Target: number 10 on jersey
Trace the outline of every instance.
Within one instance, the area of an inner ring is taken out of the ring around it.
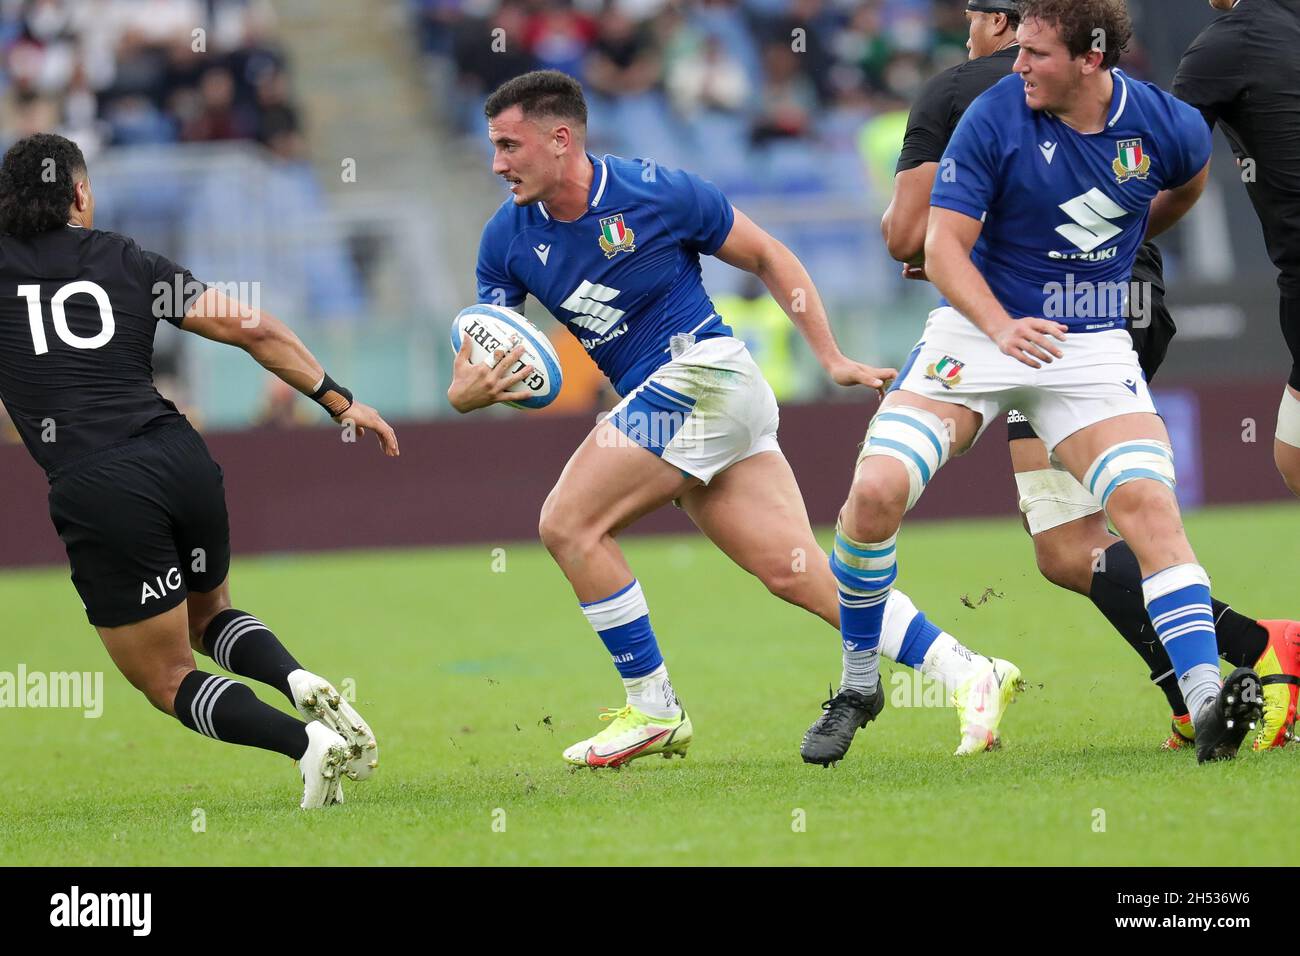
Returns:
[[[111,304],[106,291],[94,282],[82,280],[63,285],[52,296],[50,306],[54,329],[60,340],[73,348],[82,349],[97,349],[108,343],[114,335],[115,325]],[[90,295],[98,307],[101,323],[101,330],[92,337],[83,337],[72,332],[68,325],[64,303],[71,296],[78,293]],[[49,351],[40,302],[40,285],[19,285],[16,292],[27,299],[29,322],[36,355],[42,355]]]

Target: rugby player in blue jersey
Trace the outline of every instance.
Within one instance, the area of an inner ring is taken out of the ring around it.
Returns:
[[[555,71],[537,71],[504,83],[484,105],[494,152],[493,172],[508,181],[511,195],[483,229],[476,274],[479,301],[519,310],[530,292],[578,338],[624,400],[582,441],[541,509],[540,537],[572,584],[584,614],[608,649],[626,687],[626,706],[608,712],[609,726],[563,752],[570,764],[613,767],[645,754],[684,754],[692,739],[692,723],[677,700],[652,628],[646,598],[614,537],[642,516],[675,500],[717,546],[779,596],[840,627],[836,585],[811,530],[795,478],[777,443],[778,411],[774,395],[742,343],[718,315],[702,285],[699,256],[712,255],[761,279],[803,335],[826,372],[838,385],[881,389],[898,373],[853,362],[838,350],[812,279],[794,255],[731,205],[714,185],[693,175],[639,160],[592,156],[585,151],[586,104],[579,83]],[[900,593],[883,628],[887,654],[923,638],[930,646],[920,668],[958,696],[964,738],[971,720],[988,724],[993,710],[977,690],[995,679],[993,662],[972,653],[925,619]],[[461,413],[502,401],[531,369],[518,367],[519,348],[491,367],[470,364],[468,337],[455,363],[448,399]],[[883,704],[879,678],[846,671],[842,687]],[[877,707],[854,718],[863,724],[880,711]],[[971,734],[982,742],[989,738],[983,727]]]
[[[1210,139],[1197,111],[1152,85],[1136,82],[1114,67],[1132,31],[1124,0],[1029,0],[1021,5],[1015,72],[972,102],[952,136],[934,186],[925,249],[925,272],[945,296],[872,425],[840,520],[832,562],[841,590],[843,634],[874,664],[884,602],[897,575],[896,536],[902,520],[942,464],[971,446],[993,418],[1014,408],[1024,414],[1054,458],[1093,494],[1138,558],[1147,612],[1172,662],[1193,721],[1199,761],[1231,758],[1262,711],[1259,678],[1251,668],[1239,667],[1221,683],[1207,577],[1186,539],[1173,489],[1173,456],[1126,329],[1127,290],[1139,244],[1171,227],[1199,198],[1208,176]]]

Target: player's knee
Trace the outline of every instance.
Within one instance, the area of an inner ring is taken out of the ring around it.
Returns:
[[[898,519],[916,504],[929,482],[950,457],[950,433],[944,422],[931,412],[903,405],[894,405],[883,410],[873,419],[859,460],[862,466],[855,478],[854,493],[867,504],[898,512]],[[898,462],[903,468],[868,466],[872,458],[887,458]]]
[[[203,642],[204,636],[215,617],[231,607],[228,596],[221,600],[201,602],[196,600],[192,594],[187,606],[189,638],[192,649],[197,652],[207,654]]]
[[[590,527],[575,518],[573,511],[559,507],[549,498],[543,506],[539,519],[538,528],[539,538],[550,553],[558,560],[582,551],[588,546],[594,546],[597,539],[593,535]]]
[[[148,672],[131,681],[144,695],[155,708],[169,715],[175,716],[174,703],[181,683],[194,668],[191,664],[185,663],[159,665]]]
[[[909,490],[907,482],[894,470],[873,466],[868,462],[861,467],[855,475],[849,496],[844,525],[847,532],[855,539],[861,541],[883,541],[897,531],[908,508]]]
[[[816,582],[812,575],[792,561],[777,564],[769,568],[761,575],[763,582],[771,594],[793,605],[810,610],[816,603]]]
[[[1056,586],[1079,592],[1081,582],[1091,579],[1091,555],[1071,535],[1048,531],[1034,536],[1033,540],[1037,565],[1044,578]],[[1088,592],[1085,584],[1081,593]]]
[[[1300,497],[1300,447],[1296,447],[1277,442],[1275,446],[1275,464],[1286,485],[1293,494]]]
[[[1141,439],[1120,443],[1104,451],[1086,471],[1083,484],[1100,502],[1103,509],[1121,529],[1145,526],[1166,521],[1168,516],[1178,517],[1178,509],[1174,495],[1175,477],[1172,449],[1166,442],[1150,439]]]

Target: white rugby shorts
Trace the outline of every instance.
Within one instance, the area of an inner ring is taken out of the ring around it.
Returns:
[[[679,469],[684,474],[707,483],[730,466],[764,451],[780,451],[777,439],[779,416],[775,395],[742,341],[728,335],[700,340],[688,345],[623,399],[605,418],[631,440]]]
[[[989,337],[950,306],[931,311],[922,338],[909,357],[894,387],[931,399],[966,406],[983,417],[980,431],[1012,409],[1020,410],[1050,451],[1069,435],[1099,422],[1131,413],[1155,413],[1155,408],[1129,334],[1124,328],[1090,333],[1066,333],[1066,341],[1051,340],[1065,354],[1037,370],[1003,353]]]

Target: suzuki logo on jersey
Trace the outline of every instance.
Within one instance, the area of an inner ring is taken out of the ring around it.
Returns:
[[[1112,163],[1112,168],[1117,178],[1117,183],[1122,185],[1130,179],[1136,178],[1143,180],[1147,178],[1151,164],[1151,160],[1144,152],[1141,138],[1119,141],[1117,145],[1118,158]]]
[[[599,244],[607,259],[611,259],[619,252],[635,252],[634,233],[626,226],[622,213],[599,220],[601,235],[599,239]]]
[[[624,319],[625,311],[606,305],[620,294],[620,290],[583,280],[581,284],[561,303],[560,307],[577,314],[571,323],[603,336]],[[599,342],[587,346],[587,340],[582,341],[589,349]]]
[[[165,577],[157,576],[154,582],[145,581],[142,585],[142,595],[140,604],[144,605],[149,599],[159,599],[169,593],[179,590],[182,585],[181,575],[177,568],[172,568],[167,572]],[[153,588],[156,583],[157,589]]]
[[[1053,251],[1048,255],[1054,259],[1086,259],[1095,261],[1109,259],[1116,253],[1113,249],[1094,254],[1095,249],[1122,234],[1123,229],[1112,221],[1127,216],[1128,212],[1095,187],[1084,194],[1076,197],[1059,206],[1074,222],[1056,227],[1055,231],[1078,247],[1085,255],[1065,254]]]

